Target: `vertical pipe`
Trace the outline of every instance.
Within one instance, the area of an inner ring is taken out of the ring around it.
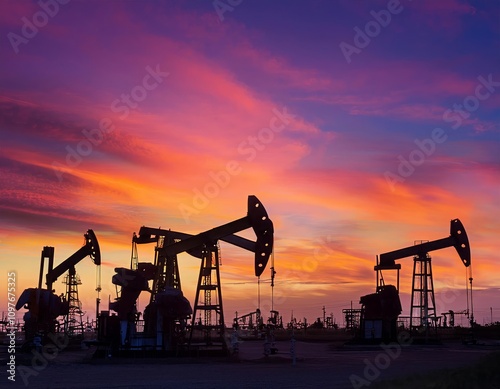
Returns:
[[[416,263],[414,258],[413,274],[412,281],[412,288],[410,304],[410,322],[409,324],[410,334],[413,328],[413,313],[414,299],[414,295],[415,275]]]
[[[47,248],[47,246],[45,246],[42,250],[41,254],[40,267],[39,278],[38,289],[41,289],[42,287],[43,272],[45,259],[45,251]]]
[[[276,273],[274,269],[274,248],[271,254],[271,291],[272,295],[271,300],[271,311],[274,311],[274,281],[275,273]]]
[[[469,279],[470,283],[470,293],[471,311],[471,320],[470,318],[471,324],[471,328],[473,327],[474,323],[474,317],[473,306],[473,302],[472,283],[473,279],[472,274],[472,270],[470,266],[470,275]]]
[[[400,278],[400,268],[398,268],[397,271],[397,290],[399,294]]]
[[[466,267],[466,301],[466,313],[468,320],[469,318],[469,301],[468,284],[468,268]]]
[[[271,311],[274,311],[274,287],[272,287],[271,290],[272,294],[271,299]]]
[[[47,274],[49,274],[51,273],[53,269],[54,253],[54,248],[52,247],[50,247],[48,261],[48,269]],[[50,281],[47,285],[47,289],[50,291],[52,291],[52,281]]]
[[[224,333],[225,327],[224,316],[223,305],[222,292],[220,274],[220,264],[219,249],[218,242],[214,249],[215,263],[215,267],[217,287],[218,297],[218,302],[220,306],[219,319],[220,331],[220,335],[223,340],[224,338]]]
[[[258,276],[258,309],[260,312],[260,276]]]

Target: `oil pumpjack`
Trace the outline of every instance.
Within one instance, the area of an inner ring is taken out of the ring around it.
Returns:
[[[430,251],[438,250],[454,246],[463,264],[469,269],[471,262],[471,256],[469,242],[464,226],[458,218],[450,221],[450,236],[445,238],[417,244],[397,250],[381,254],[377,259],[377,263],[374,269],[377,275],[377,281],[376,292],[359,298],[362,306],[361,323],[361,337],[366,340],[372,339],[390,341],[395,340],[397,335],[397,319],[402,310],[399,294],[399,273],[402,266],[394,261],[413,255],[414,259],[412,290],[412,298],[410,314],[410,330],[417,329],[427,335],[430,327],[436,319],[434,292],[431,263]],[[397,270],[397,285],[385,285],[382,275],[382,270]],[[469,281],[472,283],[472,276]]]
[[[273,248],[273,225],[264,207],[256,196],[248,196],[247,216],[195,235],[157,228],[141,227],[138,235],[133,235],[131,269],[117,268],[112,280],[113,284],[121,287],[120,297],[110,304],[110,309],[116,312],[118,316],[110,316],[108,312],[102,312],[99,318],[99,340],[111,345],[113,352],[130,350],[153,351],[157,353],[175,353],[192,347],[225,350],[224,329],[225,331],[221,283],[219,270],[220,260],[219,240],[223,241],[255,253],[254,266],[255,275],[260,276],[265,269]],[[193,309],[182,293],[177,255],[184,252],[201,259],[201,263]],[[156,243],[154,263],[137,261],[137,244]],[[142,320],[136,308],[136,301],[142,291],[150,291],[151,295]],[[257,239],[253,241],[233,234],[252,227]],[[186,340],[188,321],[192,317],[189,334],[189,340]],[[202,312],[202,317],[197,321],[197,312]]]
[[[17,301],[16,308],[18,310],[23,307],[29,310],[24,314],[25,328],[25,338],[27,342],[32,341],[36,333],[44,336],[55,332],[56,322],[57,317],[68,314],[70,310],[70,306],[68,300],[55,294],[53,289],[53,283],[62,275],[66,272],[68,272],[69,277],[75,277],[75,266],[85,257],[90,256],[95,265],[100,266],[101,262],[101,257],[99,245],[95,233],[90,228],[84,235],[85,243],[82,247],[64,261],[54,268],[54,247],[48,246],[43,247],[41,255],[40,269],[38,287],[25,289]],[[46,288],[42,288],[43,277],[45,261],[47,261]]]

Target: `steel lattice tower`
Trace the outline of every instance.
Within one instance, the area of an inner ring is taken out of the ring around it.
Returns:
[[[224,334],[225,328],[222,301],[221,285],[219,268],[220,264],[220,252],[218,242],[204,245],[203,255],[198,282],[193,313],[192,327],[190,337],[190,345],[193,338],[193,332],[197,330],[202,332],[205,346],[225,349]],[[198,311],[203,311],[203,322],[197,324],[195,320]]]
[[[414,263],[412,289],[412,295],[410,315],[410,328],[421,328],[427,332],[429,327],[435,324],[436,316],[435,302],[433,280],[432,274],[431,257],[427,254],[414,257]]]
[[[78,289],[78,285],[81,285],[80,277],[76,273],[74,268],[67,273],[64,282],[66,285],[66,301],[68,302],[69,306],[68,314],[64,317],[64,333],[70,336],[83,336],[83,314],[81,301],[79,300]]]

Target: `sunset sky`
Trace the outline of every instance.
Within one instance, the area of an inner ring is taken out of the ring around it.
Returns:
[[[37,285],[41,247],[54,245],[56,265],[81,247],[85,230],[94,229],[102,250],[102,309],[107,309],[107,296],[116,297],[111,280],[115,267],[129,267],[132,235],[143,225],[195,234],[245,216],[248,194],[256,195],[264,204],[275,226],[275,307],[287,322],[292,314],[311,321],[322,315],[322,306],[342,325],[342,308],[358,307],[359,297],[375,291],[375,255],[415,244],[414,240],[432,240],[448,237],[450,220],[459,217],[468,232],[472,253],[475,319],[481,324],[500,320],[500,3],[496,1],[449,0],[389,1],[268,1],[258,0],[152,1],[4,0],[0,17],[0,193],[1,311],[5,311],[7,272],[16,271],[16,293]],[[226,322],[230,322],[235,312],[248,313],[257,307],[257,280],[253,273],[253,254],[222,242],[222,283]],[[465,269],[454,248],[431,252],[438,312],[465,309]],[[84,310],[93,317],[95,302],[95,267],[88,257],[76,266],[82,281],[80,292]],[[179,258],[183,291],[192,304],[200,260],[181,253]],[[408,316],[413,260],[400,259],[403,314]],[[270,307],[269,268],[261,281],[261,307],[266,317]],[[139,260],[153,260],[154,245],[139,246]],[[62,276],[55,285],[57,294],[63,293]],[[241,234],[253,239],[251,229]],[[144,310],[146,295],[138,308]]]

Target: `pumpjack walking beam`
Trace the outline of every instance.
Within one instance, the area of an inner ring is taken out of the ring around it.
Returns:
[[[85,244],[76,252],[52,270],[52,263],[49,259],[49,267],[46,278],[47,289],[50,291],[54,282],[64,273],[72,268],[87,256],[90,256],[95,265],[100,266],[101,262],[101,257],[99,245],[95,234],[93,230],[89,229],[84,235],[85,239]],[[42,266],[43,268],[43,261]]]
[[[176,255],[167,255],[164,249],[162,251],[162,246],[172,244],[188,238],[192,238],[194,235],[171,230],[142,226],[139,231],[138,235],[134,234],[133,239],[133,244],[155,243],[159,244],[161,236],[164,239],[161,245],[157,247],[155,257],[155,266],[158,268],[154,280],[153,293],[150,301],[154,301],[154,294],[167,286],[181,289],[177,258]],[[219,239],[228,243],[255,253],[256,249],[256,243],[248,239],[233,234]],[[202,245],[186,251],[191,255],[197,258],[203,259],[204,255]],[[163,276],[163,282],[160,281]]]
[[[450,223],[450,236],[445,238],[423,243],[416,245],[385,253],[380,255],[380,262],[375,268],[375,270],[393,269],[397,268],[395,260],[411,256],[415,256],[426,255],[428,252],[449,247],[455,247],[463,263],[467,267],[469,267],[471,263],[471,256],[469,242],[464,226],[459,219],[453,219]]]
[[[160,237],[164,237],[164,241],[163,245],[167,246],[186,239],[195,237],[194,235],[171,230],[167,230],[159,228],[154,228],[142,226],[139,231],[138,235],[134,234],[133,241],[134,244],[141,244],[158,242]],[[257,243],[251,240],[232,234],[218,239],[247,250],[256,253]],[[155,260],[155,265],[160,265],[167,257],[167,261],[170,258],[174,265],[170,271],[177,274],[177,279],[179,279],[178,274],[177,262],[176,255],[168,255],[166,251],[159,247],[156,252],[158,263]],[[189,254],[200,259],[204,259],[205,251],[202,246],[199,246],[185,251],[189,253]],[[256,269],[261,267],[257,264],[256,264]],[[167,286],[173,286],[167,282]],[[157,291],[156,290],[153,286],[153,291]],[[179,290],[180,288],[180,280],[179,282]],[[265,269],[265,264],[262,265]]]
[[[178,241],[193,237],[194,235],[171,230],[167,230],[159,228],[154,228],[143,226],[139,229],[139,234],[134,236],[133,241],[138,244],[149,243],[155,243],[160,236],[168,237],[174,241]],[[223,241],[255,253],[256,249],[256,242],[250,240],[233,234],[229,235],[218,239]],[[191,250],[187,250],[187,252],[196,257],[201,258],[202,256],[201,251]]]
[[[200,247],[207,243],[219,240],[224,240],[255,252],[255,257],[254,268],[256,276],[260,276],[265,269],[273,248],[273,238],[274,230],[272,221],[269,218],[267,212],[262,204],[256,196],[250,195],[248,198],[247,216],[182,240],[173,244],[163,247],[164,252],[168,255],[174,255]],[[254,231],[257,238],[253,245],[247,243],[245,239],[234,235],[233,234],[251,227]]]

